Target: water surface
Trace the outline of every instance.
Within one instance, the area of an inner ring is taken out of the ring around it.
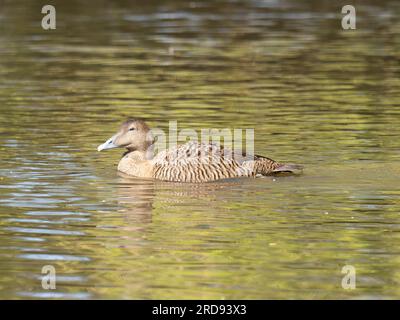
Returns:
[[[226,1],[153,1],[139,6],[127,1],[54,2],[57,12],[57,30],[41,30],[40,0],[24,4],[7,1],[1,3],[0,24],[0,298],[147,299],[265,299],[400,298],[400,222],[399,160],[400,156],[400,44],[399,3],[395,1],[357,3],[357,30],[341,30],[341,3],[328,1]],[[278,160],[303,164],[307,168],[302,176],[236,180],[197,185],[159,182],[120,176],[115,169],[123,150],[97,153],[96,147],[114,133],[119,123],[129,116],[145,118],[151,126],[167,129],[169,120],[177,120],[179,128],[255,128],[255,151]],[[53,265],[57,272],[57,289],[45,291],[41,285],[41,270],[44,265]],[[342,290],[342,267],[346,265],[355,266],[357,273],[357,290]]]

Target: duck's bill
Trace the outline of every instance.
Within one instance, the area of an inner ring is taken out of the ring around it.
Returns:
[[[116,136],[113,136],[104,143],[100,145],[97,147],[97,151],[108,150],[106,149],[111,149],[119,147],[119,146],[114,143]]]

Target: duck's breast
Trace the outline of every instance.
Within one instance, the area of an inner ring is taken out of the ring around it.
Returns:
[[[123,157],[120,161],[118,165],[118,171],[125,173],[125,174],[138,177],[149,178],[153,177],[153,170],[151,162],[146,160],[140,160],[133,158],[128,155]]]

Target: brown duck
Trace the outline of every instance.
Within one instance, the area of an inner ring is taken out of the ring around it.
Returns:
[[[128,149],[118,164],[118,170],[128,175],[145,178],[152,178],[165,181],[186,182],[206,182],[224,179],[242,177],[254,177],[260,175],[272,175],[283,172],[290,173],[297,173],[302,170],[301,166],[293,164],[283,164],[262,156],[243,156],[237,152],[226,149],[214,143],[201,143],[192,141],[160,152],[154,156],[154,139],[149,128],[143,120],[131,119],[124,122],[117,133],[96,149],[100,151],[120,147]]]

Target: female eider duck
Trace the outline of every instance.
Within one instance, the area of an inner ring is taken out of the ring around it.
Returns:
[[[199,183],[238,177],[254,177],[258,175],[272,175],[284,172],[295,173],[302,170],[301,166],[293,164],[283,164],[262,156],[243,156],[240,152],[236,152],[226,149],[214,143],[202,143],[191,141],[167,150],[162,151],[155,155],[153,154],[154,146],[154,139],[150,129],[143,120],[130,119],[121,124],[120,131],[98,147],[98,151],[120,147],[124,147],[128,150],[123,156],[118,165],[118,170],[128,175],[145,178],[151,178],[166,181]]]

